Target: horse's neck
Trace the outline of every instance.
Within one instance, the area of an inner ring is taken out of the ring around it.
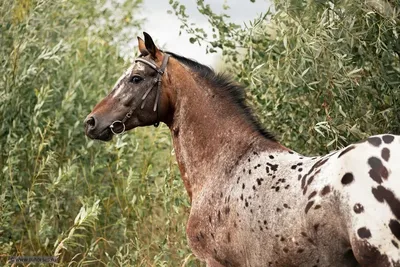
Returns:
[[[255,151],[261,151],[281,149],[280,145],[265,138],[247,121],[241,110],[231,101],[217,93],[206,83],[197,83],[192,79],[188,77],[180,81],[181,88],[177,88],[177,99],[173,122],[170,126],[176,155],[183,181],[190,198],[194,197],[210,179],[218,179],[222,181],[229,178],[231,170],[235,167],[242,156],[250,150]]]

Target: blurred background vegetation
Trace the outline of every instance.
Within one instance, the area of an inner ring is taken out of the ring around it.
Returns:
[[[152,128],[138,129],[109,143],[95,142],[84,137],[82,121],[97,101],[104,97],[130,62],[121,56],[120,48],[128,45],[140,30],[142,21],[136,18],[135,13],[141,6],[141,0],[54,1],[50,0],[2,0],[0,4],[0,122],[0,265],[5,264],[8,255],[59,255],[59,265],[130,266],[202,266],[191,253],[186,243],[185,226],[190,206],[177,169],[168,129],[164,126],[156,130]],[[278,136],[283,144],[305,154],[322,154],[377,133],[400,133],[400,29],[399,0],[305,1],[274,1],[274,11],[268,11],[243,26],[231,23],[226,13],[217,14],[202,0],[197,1],[198,11],[207,17],[214,34],[210,36],[203,29],[192,24],[181,2],[170,0],[171,7],[182,23],[182,29],[191,34],[190,42],[202,44],[209,53],[222,50],[223,62],[219,68],[225,69],[239,82],[246,86],[249,102],[264,125]]]
[[[283,144],[305,154],[321,154],[344,146],[373,134],[390,132],[400,135],[400,0],[359,0],[343,1],[311,0],[274,1],[274,11],[267,11],[261,16],[243,26],[230,23],[227,14],[215,14],[203,0],[198,0],[198,11],[207,17],[213,28],[213,36],[208,35],[202,28],[192,26],[183,6],[178,1],[172,1],[175,5],[175,13],[180,19],[185,30],[192,35],[191,42],[204,44],[209,52],[222,51],[225,66],[238,82],[247,86],[247,92],[250,102],[263,124],[278,135]]]

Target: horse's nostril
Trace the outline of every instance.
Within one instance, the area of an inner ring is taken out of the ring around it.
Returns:
[[[90,127],[90,128],[94,128],[96,124],[96,121],[94,117],[92,116],[86,119],[86,125]]]

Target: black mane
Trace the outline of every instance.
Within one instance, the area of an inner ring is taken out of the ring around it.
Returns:
[[[234,82],[231,78],[224,74],[219,74],[215,73],[213,69],[205,65],[199,63],[195,61],[171,52],[166,52],[174,58],[188,67],[195,72],[201,77],[208,81],[212,86],[222,91],[221,92],[226,94],[239,109],[247,121],[250,122],[251,126],[264,137],[273,141],[277,141],[273,135],[263,128],[259,121],[256,119],[248,105],[246,104],[244,88]]]

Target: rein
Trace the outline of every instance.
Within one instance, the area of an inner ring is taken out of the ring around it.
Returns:
[[[158,109],[160,98],[162,88],[161,85],[162,77],[165,71],[170,55],[168,54],[164,54],[164,58],[159,69],[155,63],[145,59],[141,58],[136,58],[134,62],[141,62],[146,64],[152,68],[157,72],[157,76],[154,80],[154,84],[145,92],[141,99],[142,101],[140,107],[142,110],[144,107],[146,98],[155,86],[157,83],[157,92],[156,97],[153,108],[153,112],[157,112],[157,122],[155,122],[153,126],[158,127],[159,125],[158,117],[159,119]],[[124,133],[126,128],[125,123],[132,115],[135,110],[136,110],[138,106],[135,106],[128,112],[122,120],[117,120],[111,123],[109,127],[111,131],[114,135],[119,135]],[[118,125],[122,125],[122,131],[119,132],[114,130]]]

